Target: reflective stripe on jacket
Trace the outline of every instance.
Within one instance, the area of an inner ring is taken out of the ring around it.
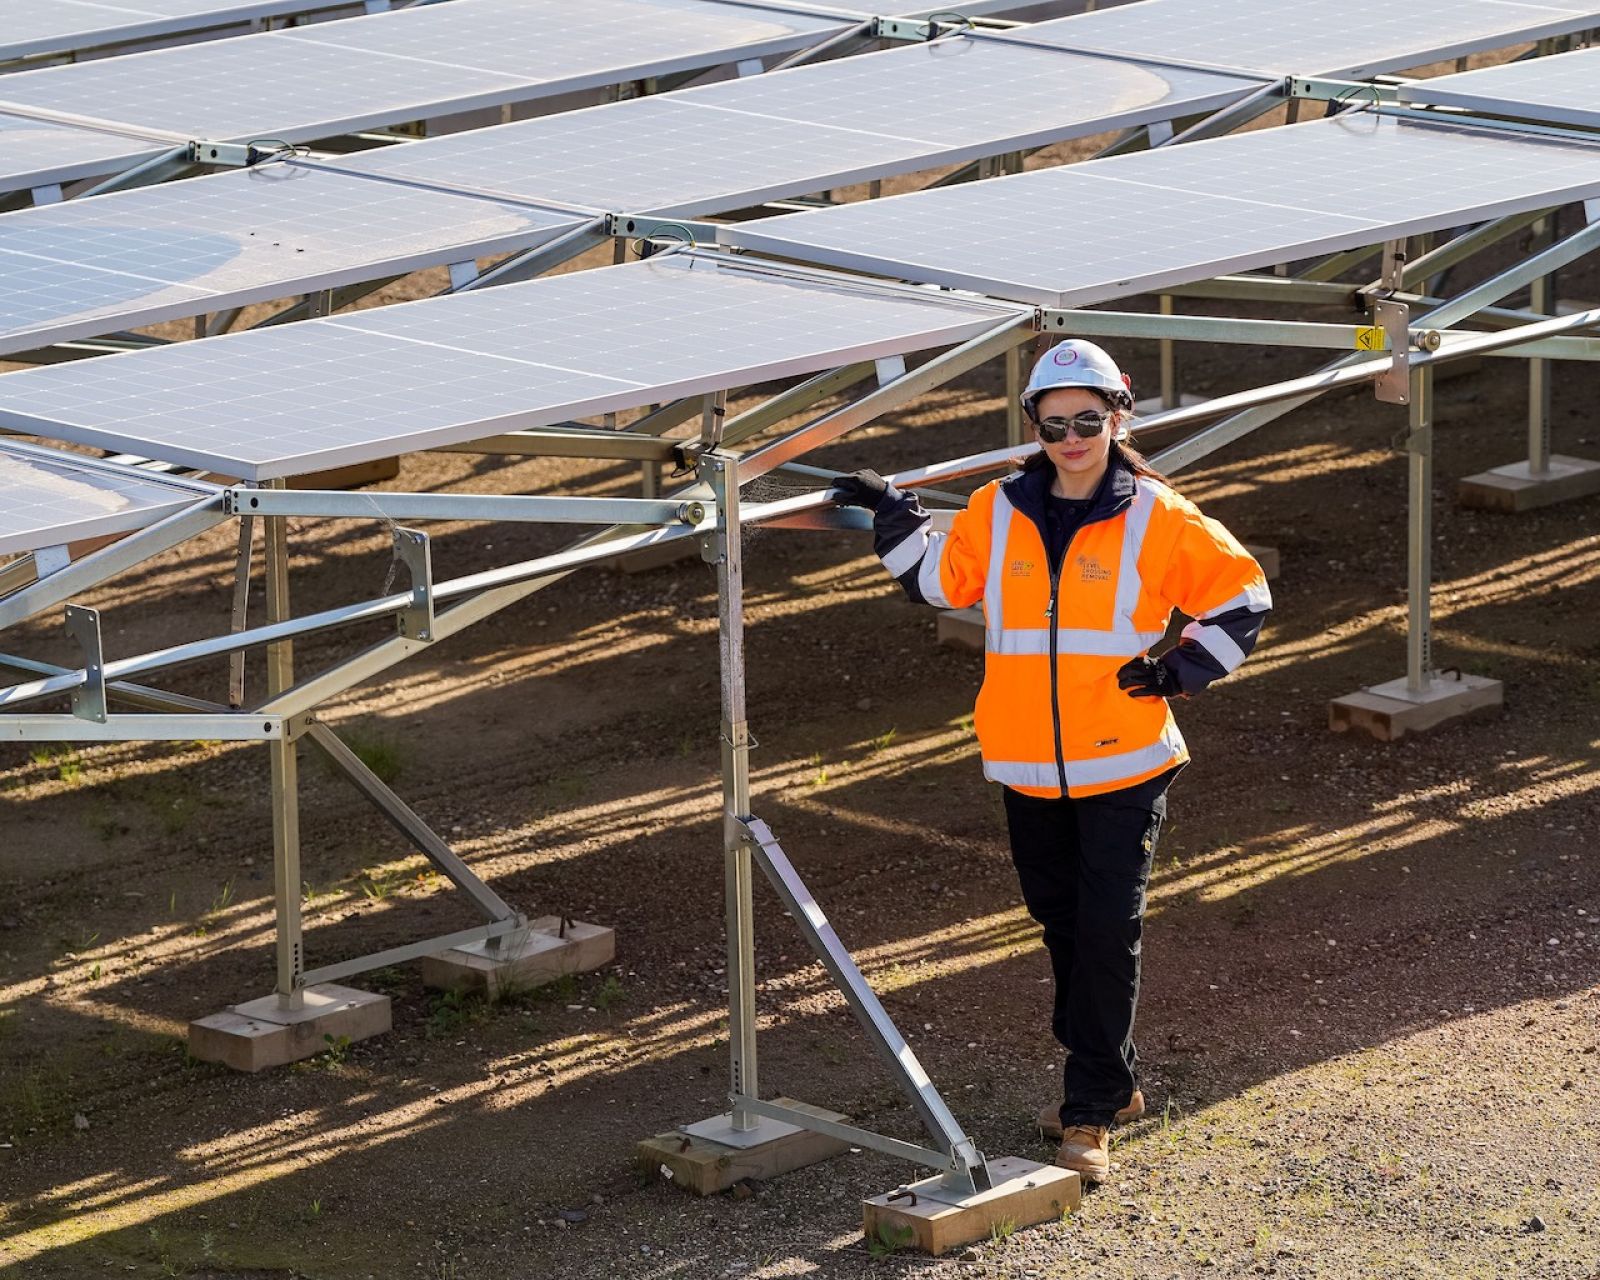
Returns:
[[[1163,660],[1175,669],[1185,693],[1193,693],[1236,668],[1250,652],[1272,602],[1261,569],[1226,529],[1160,481],[1136,476],[1116,452],[1105,479],[1058,567],[1048,564],[1043,526],[1050,472],[1022,471],[978,490],[947,533],[933,531],[917,499],[892,491],[874,518],[878,554],[912,599],[947,608],[983,604],[986,638],[985,676],[974,716],[986,777],[1034,796],[1091,795],[1137,784],[1188,759],[1187,749],[1165,699],[1134,699],[1117,686],[1116,671],[1162,639],[1174,607],[1195,619]]]

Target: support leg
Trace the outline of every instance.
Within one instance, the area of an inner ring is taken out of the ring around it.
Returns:
[[[1432,514],[1433,459],[1431,367],[1413,365],[1410,374],[1408,452],[1408,611],[1406,676],[1334,700],[1330,705],[1330,728],[1339,731],[1360,727],[1384,742],[1428,730],[1469,715],[1498,712],[1504,702],[1501,682],[1456,671],[1444,675],[1434,670],[1431,643]]]
[[[1465,506],[1510,512],[1519,512],[1600,493],[1600,462],[1580,457],[1553,453],[1551,432],[1552,368],[1548,359],[1529,359],[1528,432],[1528,459],[1465,477],[1459,484],[1458,499]],[[1531,280],[1529,310],[1542,316],[1556,311],[1554,271]],[[1557,242],[1555,212],[1533,224],[1531,252],[1540,253]],[[1584,206],[1589,222],[1593,223],[1600,207]]]

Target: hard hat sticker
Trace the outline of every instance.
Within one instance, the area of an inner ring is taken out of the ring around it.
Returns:
[[[1075,363],[1079,357],[1079,352],[1074,348],[1068,347],[1064,345],[1057,348],[1052,354],[1054,362],[1059,365],[1069,365]]]

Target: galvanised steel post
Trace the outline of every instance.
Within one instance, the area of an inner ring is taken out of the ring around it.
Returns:
[[[744,663],[742,537],[740,525],[737,456],[713,450],[702,458],[701,475],[712,487],[717,505],[716,529],[706,540],[705,556],[717,568],[722,717],[721,728],[724,818],[725,897],[728,958],[730,1082],[733,1130],[747,1131],[756,1127],[760,1118],[742,1104],[741,1098],[758,1096],[754,968],[753,865],[744,825],[750,818],[749,749]]]
[[[303,1004],[302,976],[304,965],[300,907],[301,879],[298,798],[297,744],[288,736],[268,744],[271,772],[271,800],[274,852],[274,887],[276,907],[276,992],[281,1009],[299,1009]],[[269,623],[284,621],[290,616],[286,517],[264,518],[265,546],[266,611]],[[293,640],[282,639],[266,646],[268,696],[280,696],[293,682]],[[284,488],[284,480],[269,481],[269,488]]]
[[[1417,696],[1427,691],[1432,673],[1430,612],[1433,462],[1432,421],[1432,368],[1424,365],[1412,368],[1410,376],[1409,430],[1407,444],[1409,474],[1407,691]]]
[[[1544,359],[1529,360],[1528,428],[1529,470],[1535,476],[1548,474],[1550,468],[1552,385],[1550,363]],[[1529,311],[1540,314],[1550,314],[1553,310],[1555,276],[1549,274],[1537,277],[1530,285]],[[1556,239],[1556,214],[1552,214],[1533,225],[1532,246],[1536,250],[1550,246]]]

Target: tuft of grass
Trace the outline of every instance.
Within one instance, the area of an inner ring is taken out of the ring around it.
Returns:
[[[614,974],[608,974],[594,995],[593,1002],[596,1007],[603,1012],[609,1012],[613,1007],[626,999],[626,994],[619,978]]]
[[[893,1226],[886,1222],[879,1222],[874,1232],[866,1236],[866,1242],[869,1255],[874,1261],[883,1261],[909,1245],[914,1238],[914,1233],[910,1227],[902,1226]]]
[[[345,744],[380,781],[387,785],[399,777],[404,767],[404,751],[398,740],[382,734],[366,734],[358,731],[344,735]]]
[[[458,1035],[469,1027],[482,1021],[488,1014],[488,1004],[480,994],[446,990],[429,1003],[424,1023],[424,1033],[428,1038],[443,1039]]]
[[[1015,1233],[1017,1229],[1017,1223],[1015,1219],[1010,1217],[1001,1219],[993,1224],[991,1228],[991,1241],[998,1243],[1003,1243],[1009,1240]]]
[[[893,727],[870,740],[873,752],[881,752],[886,750],[895,742],[897,735],[897,728]]]

